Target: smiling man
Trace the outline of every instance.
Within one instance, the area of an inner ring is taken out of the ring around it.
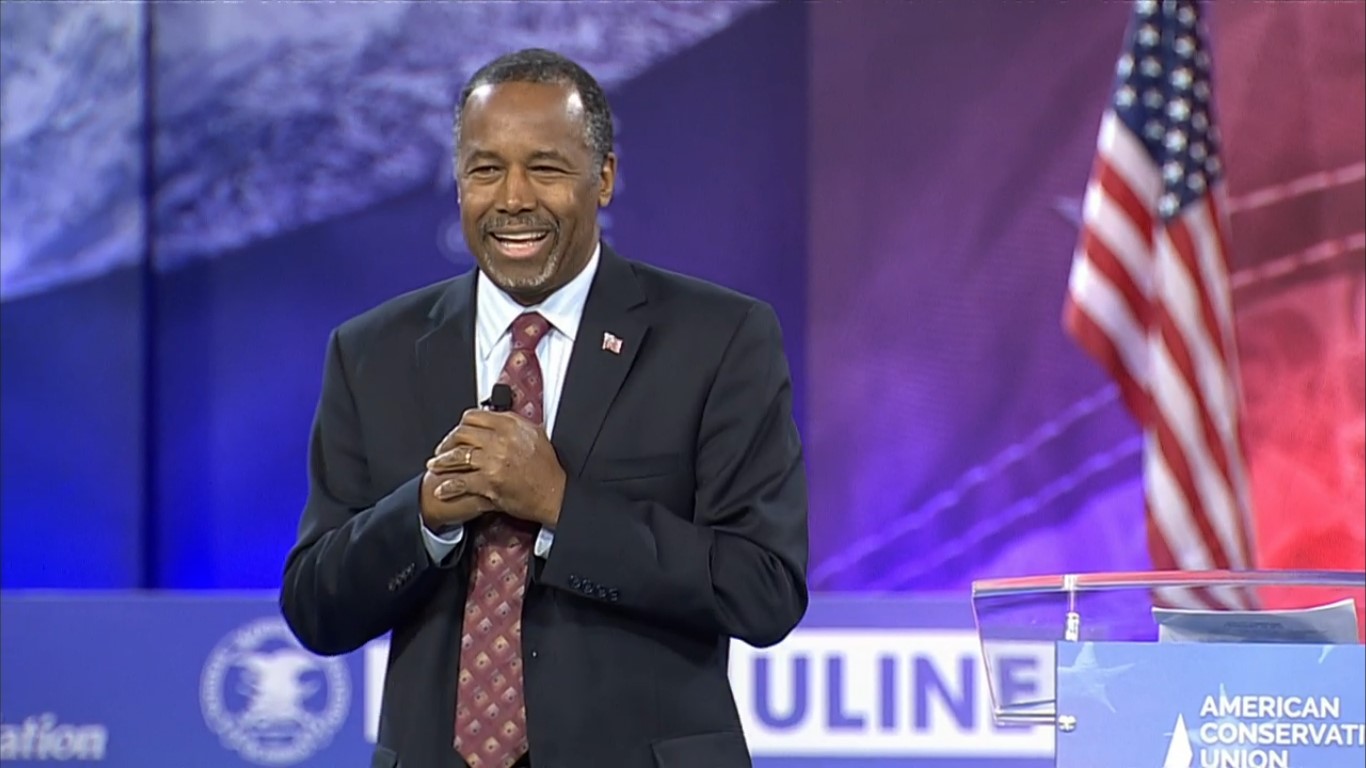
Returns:
[[[775,314],[768,305],[725,289],[625,259],[601,242],[596,212],[611,201],[616,170],[610,109],[598,83],[577,64],[549,51],[527,50],[499,58],[475,74],[460,96],[454,162],[464,236],[479,265],[475,271],[389,301],[339,326],[330,337],[310,453],[310,489],[296,544],[287,559],[280,604],[300,642],[317,653],[343,654],[392,631],[375,767],[740,768],[751,764],[726,673],[731,638],[766,647],[786,637],[807,609],[807,493],[801,446],[792,416],[790,375]]]

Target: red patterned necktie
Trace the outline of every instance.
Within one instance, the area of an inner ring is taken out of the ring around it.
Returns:
[[[468,591],[464,617],[456,709],[455,748],[473,768],[510,768],[528,749],[523,692],[521,634],[521,615],[528,565],[534,544],[535,527],[501,513],[489,513],[480,519],[473,536],[475,563]],[[535,424],[543,422],[543,381],[535,347],[549,329],[549,322],[535,312],[520,315],[512,324],[512,350],[497,381],[513,388],[513,410]]]

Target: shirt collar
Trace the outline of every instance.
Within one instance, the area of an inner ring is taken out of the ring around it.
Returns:
[[[487,359],[499,339],[508,332],[514,320],[524,312],[539,312],[554,328],[573,342],[576,336],[590,289],[599,263],[601,243],[595,248],[586,266],[571,280],[540,303],[532,306],[523,306],[492,282],[481,270],[477,278],[476,334],[482,359]]]

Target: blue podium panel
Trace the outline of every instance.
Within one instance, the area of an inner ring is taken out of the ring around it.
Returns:
[[[1362,768],[1366,763],[1366,646],[1332,645],[1101,642],[1057,644],[1057,706],[1060,722],[1056,746],[1057,768]]]
[[[66,762],[124,768],[246,768],[253,765],[340,768],[368,765],[376,736],[388,643],[380,637],[352,655],[321,659],[299,648],[282,620],[273,594],[5,594],[0,600],[0,765],[20,768]],[[734,645],[729,669],[756,768],[1045,768],[1052,765],[1052,733],[1047,729],[1002,728],[991,720],[987,680],[967,598],[814,596],[802,627],[772,649]],[[1043,689],[1052,673],[1052,645],[1044,644],[999,657],[991,673],[1015,691]]]
[[[362,657],[318,658],[298,646],[270,598],[160,597],[102,596],[50,599],[5,597],[0,632],[3,666],[0,682],[3,722],[0,726],[0,762],[22,766],[66,761],[110,766],[223,768],[256,765],[357,766],[368,752],[353,734],[361,733],[363,710],[355,681],[361,680]]]

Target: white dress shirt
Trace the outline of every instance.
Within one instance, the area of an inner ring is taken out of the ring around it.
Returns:
[[[511,352],[511,327],[514,320],[524,312],[538,312],[550,323],[550,330],[538,343],[536,354],[542,370],[544,426],[548,435],[552,435],[566,372],[590,288],[599,263],[600,244],[582,271],[569,282],[536,306],[523,306],[499,288],[481,271],[477,277],[475,333],[476,383],[479,403],[488,398]],[[441,562],[464,539],[463,525],[440,536],[421,525],[426,548],[434,562]],[[534,554],[539,557],[547,556],[553,543],[554,531],[542,526],[535,543]]]

